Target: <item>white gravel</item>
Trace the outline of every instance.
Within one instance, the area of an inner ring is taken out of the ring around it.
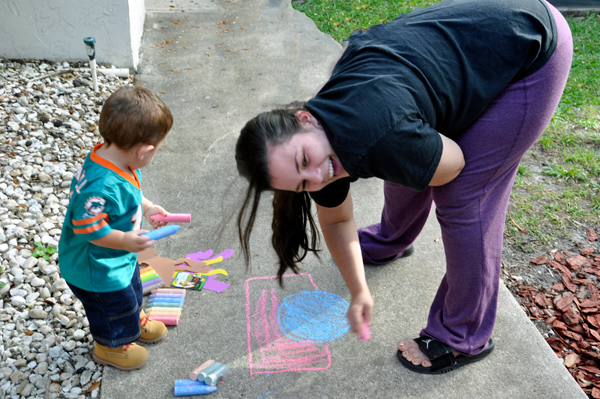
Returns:
[[[59,273],[58,254],[52,255],[48,261],[31,256],[35,242],[42,242],[44,246],[57,248],[66,211],[70,182],[90,150],[101,141],[97,125],[103,101],[120,87],[133,85],[131,79],[98,76],[98,93],[93,92],[91,77],[86,64],[51,63],[42,61],[10,60],[0,58],[0,286],[0,291],[0,399],[38,398],[42,399],[99,397],[99,388],[87,392],[91,386],[102,380],[102,366],[94,363],[91,358],[92,342],[87,319],[81,303],[71,292]]]

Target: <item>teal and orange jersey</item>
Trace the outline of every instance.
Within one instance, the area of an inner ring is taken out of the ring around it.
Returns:
[[[81,289],[92,292],[109,292],[124,289],[129,285],[137,262],[137,253],[101,247],[90,242],[101,238],[116,229],[124,232],[141,229],[143,213],[140,170],[132,171],[133,176],[125,172],[112,163],[97,155],[95,151],[103,145],[99,143],[88,155],[82,167],[73,179],[70,188],[70,200],[63,226],[61,239],[59,245],[59,261],[61,274],[66,281]]]

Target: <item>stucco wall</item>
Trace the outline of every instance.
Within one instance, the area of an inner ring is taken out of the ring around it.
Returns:
[[[0,0],[0,57],[23,59],[45,59],[53,61],[77,61],[88,60],[83,39],[88,36],[96,37],[96,60],[100,63],[111,64],[117,67],[137,68],[145,15],[144,0],[99,0],[89,1],[67,0]]]

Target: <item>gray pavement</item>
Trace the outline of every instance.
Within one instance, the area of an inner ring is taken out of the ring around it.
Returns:
[[[284,291],[271,279],[250,279],[275,275],[275,257],[270,246],[270,197],[263,200],[252,240],[252,268],[247,272],[241,257],[235,231],[235,219],[246,185],[237,176],[234,158],[235,141],[243,124],[258,113],[295,100],[307,100],[326,79],[333,61],[341,51],[341,46],[328,36],[320,33],[310,19],[292,9],[289,0],[187,1],[145,0],[149,12],[145,26],[139,82],[160,94],[176,117],[173,131],[151,165],[144,170],[144,195],[172,212],[192,213],[192,224],[183,226],[177,235],[161,240],[154,246],[161,256],[175,259],[200,250],[212,249],[217,253],[231,247],[237,253],[220,264],[230,275],[219,280],[232,284],[222,293],[188,291],[179,327],[171,327],[165,341],[147,347],[151,358],[143,369],[127,373],[106,367],[101,388],[101,398],[172,398],[175,379],[187,379],[188,373],[209,358],[230,365],[230,372],[211,397],[219,398],[353,398],[587,398],[503,285],[500,291],[498,319],[494,335],[496,350],[483,361],[441,376],[423,376],[402,368],[396,358],[396,342],[416,337],[426,321],[429,306],[444,272],[444,255],[439,226],[433,214],[415,245],[415,255],[383,267],[367,267],[366,274],[376,305],[372,339],[363,343],[350,333],[335,340],[312,347],[322,358],[311,367],[300,367],[299,359],[279,351],[277,343],[259,346],[260,327],[269,326],[271,334],[281,334],[273,321],[269,324],[269,302],[265,319],[257,318],[262,293],[270,297],[271,305],[303,290],[318,289],[351,300],[348,291],[326,248],[319,259],[309,255],[302,267],[303,276],[287,278]],[[362,226],[378,222],[383,201],[381,182],[371,178],[352,185],[357,225]],[[278,367],[268,362],[272,354],[279,355],[283,365]]]

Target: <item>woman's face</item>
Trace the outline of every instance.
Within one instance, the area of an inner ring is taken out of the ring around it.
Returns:
[[[270,183],[272,188],[280,190],[300,192],[305,191],[309,192],[318,191],[330,183],[343,177],[349,176],[340,163],[331,146],[323,129],[309,113],[300,110],[299,114],[309,114],[300,116],[299,121],[307,131],[295,134],[290,139],[283,143],[268,146],[268,168],[272,178]]]

